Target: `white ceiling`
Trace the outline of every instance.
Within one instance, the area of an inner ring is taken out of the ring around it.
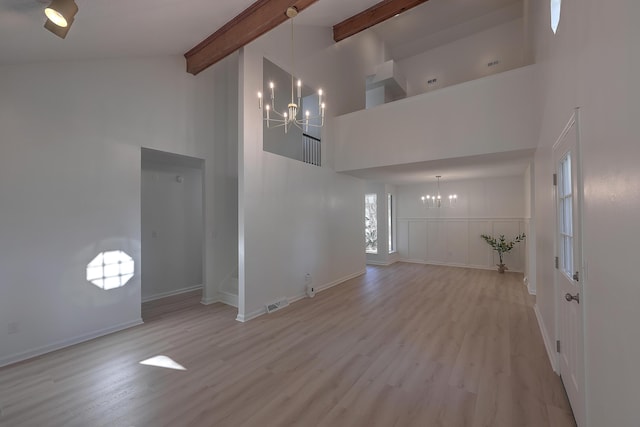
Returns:
[[[435,175],[441,175],[446,181],[492,177],[522,175],[533,158],[534,150],[520,150],[508,152],[431,161],[364,169],[345,172],[350,175],[372,182],[382,182],[395,185],[404,185],[436,181]]]
[[[43,9],[49,0],[0,0],[0,64],[92,58],[166,55],[184,53],[208,36],[255,1],[252,0],[76,0],[79,10],[72,28],[64,41],[43,29],[44,19]],[[387,43],[393,53],[404,54],[438,43],[442,44],[467,35],[471,28],[479,28],[514,15],[498,11],[513,4],[522,4],[522,0],[432,0],[375,27],[374,31]],[[329,27],[377,3],[380,0],[320,0],[295,18],[297,24]],[[500,16],[485,17],[492,14]],[[402,50],[408,44],[408,49]]]
[[[521,17],[523,16],[523,0],[431,0],[394,18],[388,20],[376,26],[373,30],[385,43],[391,54],[392,58],[397,60],[418,54],[433,48],[440,46]]]
[[[45,19],[43,11],[49,0],[0,0],[0,64],[95,58],[147,56],[183,54],[253,3],[254,0],[77,0],[79,9],[73,27],[64,41],[43,29]],[[432,0],[376,26],[372,29],[386,44],[395,59],[415,54],[522,16],[522,0]],[[518,152],[420,163],[355,171],[349,173],[367,180],[388,182],[399,185],[434,180],[436,174],[450,180],[487,176],[505,176],[522,174],[532,156],[532,152]],[[380,0],[320,0],[296,17],[296,24],[329,27],[375,4]]]

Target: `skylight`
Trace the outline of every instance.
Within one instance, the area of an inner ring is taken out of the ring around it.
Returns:
[[[551,23],[551,27],[555,35],[559,24],[561,11],[561,0],[550,0],[550,9]]]

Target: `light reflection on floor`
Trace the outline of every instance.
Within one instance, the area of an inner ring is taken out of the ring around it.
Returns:
[[[139,363],[143,365],[158,367],[176,370],[186,371],[187,369],[169,357],[163,355],[159,355],[139,362]]]

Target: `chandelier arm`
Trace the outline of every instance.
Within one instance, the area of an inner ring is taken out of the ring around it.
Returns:
[[[277,116],[284,117],[284,113],[279,112],[276,110],[272,108],[270,111],[273,113],[275,113]],[[275,119],[270,119],[273,120],[277,120]]]
[[[281,120],[280,120],[276,122],[277,124],[269,126],[272,128],[282,127],[286,125],[287,125],[287,123]],[[273,121],[275,120],[270,120]]]

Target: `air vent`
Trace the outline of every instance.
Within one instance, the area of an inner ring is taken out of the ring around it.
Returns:
[[[266,305],[267,313],[272,313],[289,305],[289,300],[285,298],[273,303],[271,303]]]
[[[492,67],[499,64],[500,62],[499,60],[495,60],[490,62],[487,64],[488,67]]]

